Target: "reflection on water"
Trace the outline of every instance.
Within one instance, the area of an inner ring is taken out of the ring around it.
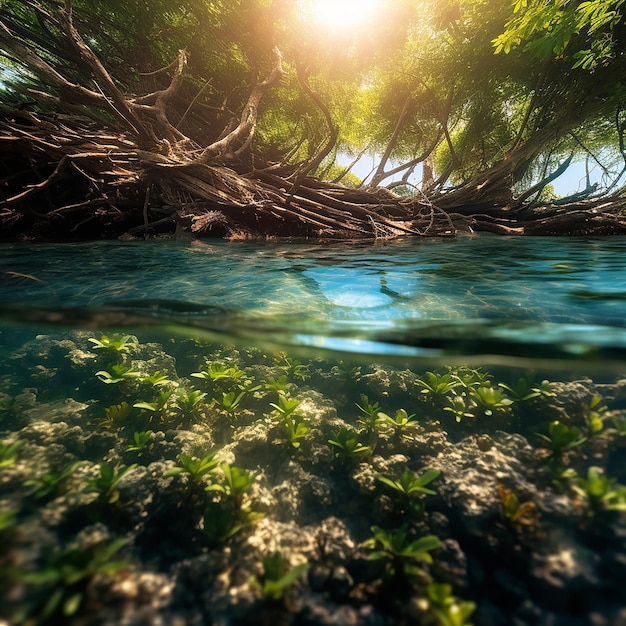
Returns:
[[[468,354],[489,351],[511,353],[517,348],[498,348],[498,344],[553,345],[555,353],[588,356],[598,348],[619,351],[626,346],[624,333],[626,281],[626,239],[506,239],[482,236],[448,241],[425,240],[355,245],[156,242],[124,243],[110,242],[37,246],[7,245],[0,248],[0,302],[8,318],[24,317],[23,311],[90,308],[84,315],[94,323],[107,323],[101,307],[115,307],[118,322],[128,326],[122,314],[125,310],[135,321],[165,322],[233,335],[266,335],[279,343],[309,345],[350,351],[401,354]],[[217,320],[215,307],[222,311]]]

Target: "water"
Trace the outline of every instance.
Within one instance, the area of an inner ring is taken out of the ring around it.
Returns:
[[[626,573],[626,465],[626,240],[480,237],[359,244],[155,241],[0,246],[0,532],[4,547],[0,551],[0,615],[12,623],[138,623],[261,624],[284,620],[305,624],[353,623],[451,623],[453,613],[473,608],[474,624],[618,624],[624,613],[621,581]],[[116,548],[129,564],[99,578],[88,571],[75,583],[49,573],[81,550],[84,557],[122,537]],[[409,544],[431,534],[440,537],[430,566],[420,558],[369,559],[384,548],[385,535]],[[302,565],[272,603],[264,593],[263,559],[279,552],[285,560],[283,571]],[[430,478],[409,496],[393,486],[406,473]],[[205,474],[193,479],[184,458],[216,458]],[[105,467],[128,474],[106,490]]]
[[[288,246],[241,243],[101,243],[35,246],[4,246],[0,251],[1,300],[6,318],[36,316],[32,309],[71,309],[75,322],[99,314],[98,324],[107,323],[104,313],[125,312],[150,324],[164,322],[292,346],[307,346],[348,352],[433,358],[505,357],[556,360],[619,361],[624,358],[626,281],[624,239],[502,239],[484,236],[463,238],[453,242],[430,240],[372,244],[293,244]]]

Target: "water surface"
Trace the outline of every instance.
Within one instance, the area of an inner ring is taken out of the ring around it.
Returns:
[[[0,247],[0,305],[4,319],[66,322],[70,325],[113,325],[160,324],[238,338],[353,352],[426,358],[487,356],[598,361],[621,361],[626,350],[626,238],[503,238],[483,235],[452,240],[414,239],[399,242],[307,244],[156,241],[146,242],[102,242],[44,245],[13,244]]]

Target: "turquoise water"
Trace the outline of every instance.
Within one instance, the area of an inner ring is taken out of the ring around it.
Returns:
[[[178,327],[177,332],[199,332],[287,346],[307,346],[335,351],[416,357],[424,359],[481,357],[493,361],[529,358],[549,361],[578,360],[619,363],[626,353],[626,241],[622,238],[589,239],[503,238],[482,236],[461,238],[455,241],[423,240],[369,244],[287,244],[171,242],[104,242],[52,245],[7,245],[0,247],[0,315],[8,320],[58,320],[58,310],[64,311],[67,324],[114,325],[165,324]]]
[[[230,626],[276,624],[313,626],[411,624],[495,626],[579,626],[623,623],[626,565],[626,239],[510,239],[482,236],[363,244],[156,241],[0,246],[0,622],[14,625],[187,624]],[[285,596],[276,599],[262,593],[268,560],[284,558]],[[432,564],[415,545],[430,545]],[[72,568],[87,563],[74,580]]]

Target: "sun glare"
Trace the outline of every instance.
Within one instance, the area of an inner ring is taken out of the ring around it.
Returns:
[[[323,29],[329,32],[346,32],[359,29],[372,20],[375,14],[382,6],[382,0],[305,0],[306,12],[312,26]]]

